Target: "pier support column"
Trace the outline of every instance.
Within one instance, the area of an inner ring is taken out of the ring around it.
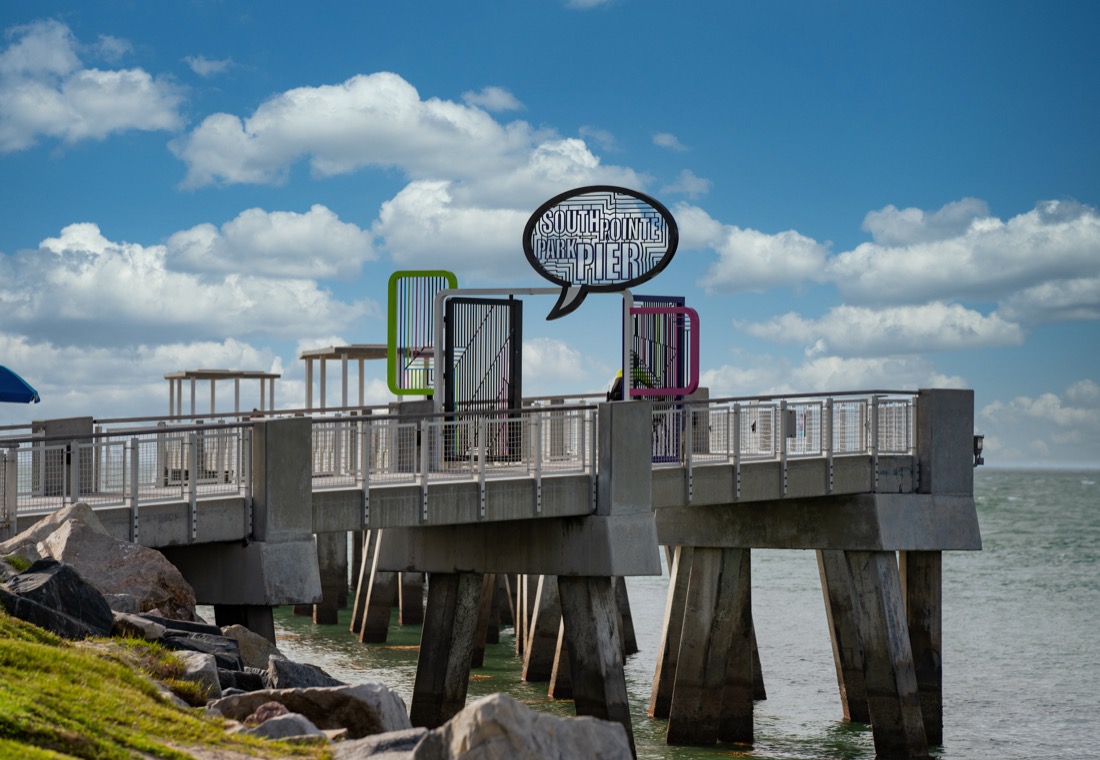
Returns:
[[[488,642],[488,632],[490,627],[496,580],[496,574],[484,574],[474,640],[471,658],[471,668],[479,668],[483,666],[486,646]]]
[[[416,727],[436,728],[462,710],[465,704],[469,680],[471,657],[483,582],[481,573],[431,573],[428,580],[428,603],[423,629],[409,720]]]
[[[689,576],[681,641],[677,659],[666,740],[670,744],[706,745],[715,743],[721,735],[725,741],[752,742],[752,661],[747,630],[734,632],[747,625],[747,617],[744,611],[748,604],[748,549],[695,547]],[[744,652],[734,656],[734,672],[730,671],[729,651],[733,642],[743,640]],[[730,690],[736,701],[728,706],[723,705],[726,683],[735,678]],[[741,698],[747,691],[747,700]]]
[[[624,726],[632,750],[636,755],[618,633],[617,608],[611,577],[559,576],[558,583],[576,712],[578,716],[586,715],[617,722]]]
[[[555,655],[561,615],[557,576],[543,574],[539,579],[524,655],[522,679],[531,682],[541,682],[550,680]]]
[[[660,644],[650,699],[647,711],[652,718],[668,718],[672,697],[683,624],[688,582],[693,554],[693,546],[677,546],[669,563],[670,577]]]
[[[842,709],[845,720],[870,724],[864,675],[864,657],[852,597],[851,580],[843,552],[838,550],[816,550],[820,580],[831,641]]]
[[[385,531],[377,530],[375,540],[375,552],[373,557],[362,626],[359,639],[363,643],[385,643],[387,639],[397,581],[397,573],[378,569],[378,561],[381,554],[380,545],[384,538]]]
[[[863,645],[868,706],[877,756],[884,758],[921,758],[927,755],[928,745],[925,733],[912,655],[902,602],[902,594],[896,557],[893,551],[846,551],[845,556],[852,583],[853,604]]]
[[[739,563],[738,580],[728,599],[733,603],[728,613],[732,619],[732,631],[727,657],[724,686],[721,693],[721,704],[722,710],[718,736],[719,741],[728,742],[751,743],[754,738],[753,705],[754,697],[754,641],[751,611],[751,550],[739,549],[728,554],[725,561]]]
[[[374,536],[370,530],[360,531],[358,557],[356,566],[358,573],[355,595],[351,610],[351,618],[349,630],[357,636],[361,631],[365,613],[374,554]]]
[[[399,624],[404,625],[418,625],[423,623],[424,617],[424,574],[416,572],[401,572],[399,576],[398,594]]]
[[[314,624],[337,624],[341,595],[346,595],[347,551],[346,534],[342,532],[326,532],[316,534],[317,553],[322,595],[321,601],[312,605],[312,616]]]
[[[624,655],[632,655],[639,651],[634,627],[625,577],[619,576],[614,579],[617,604],[618,604],[621,639],[623,646]]]
[[[905,595],[906,616],[926,737],[930,745],[941,745],[943,732],[942,697],[942,551],[901,551],[899,555],[899,567],[901,582]]]
[[[232,625],[242,625],[254,633],[262,636],[274,645],[276,643],[272,607],[249,605],[228,605],[219,604],[214,605],[215,623],[220,628]]]

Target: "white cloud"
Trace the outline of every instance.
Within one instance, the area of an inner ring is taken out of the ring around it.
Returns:
[[[831,310],[819,320],[808,320],[795,313],[789,313],[764,323],[735,321],[735,327],[757,337],[776,342],[801,343],[807,345],[807,356],[873,357],[950,350],[963,350],[1021,344],[1024,337],[1021,328],[995,314],[987,316],[957,304],[933,302],[925,305],[875,309],[842,305]]]
[[[227,272],[247,271],[255,275],[279,277],[327,278],[357,275],[363,262],[376,259],[370,233],[352,224],[343,222],[327,207],[316,204],[305,214],[284,211],[270,213],[258,208],[248,209],[218,229],[211,224],[204,224],[173,234],[166,244],[168,260],[173,267],[186,271]]]
[[[674,182],[667,185],[662,188],[662,193],[673,194],[684,194],[692,198],[704,195],[710,191],[712,184],[710,180],[696,176],[692,171],[684,169]]]
[[[386,72],[356,76],[338,85],[296,88],[272,97],[245,119],[226,113],[212,114],[187,135],[173,142],[172,150],[189,166],[185,186],[195,187],[213,183],[282,183],[291,164],[306,156],[315,175],[326,176],[348,173],[367,166],[398,167],[413,178],[465,178],[502,170],[522,162],[536,135],[524,121],[501,125],[482,109],[433,98],[422,101],[416,89],[398,75]]]
[[[845,298],[860,303],[917,303],[928,300],[985,299],[1013,299],[1008,311],[1014,318],[1060,310],[1067,293],[1093,292],[1074,281],[1100,277],[1100,216],[1095,209],[1067,201],[1045,201],[1033,210],[1004,221],[980,214],[981,202],[970,199],[950,205],[931,215],[884,210],[868,224],[878,238],[899,241],[895,244],[867,243],[835,257],[828,265],[828,275]],[[1042,283],[1062,283],[1043,291]],[[1028,288],[1027,295],[1015,295]],[[1094,299],[1086,308],[1096,307]]]
[[[140,69],[105,70],[82,68],[76,52],[77,45],[70,30],[62,23],[50,20],[10,29],[7,36],[16,40],[0,53],[0,153],[25,149],[35,144],[40,137],[49,136],[71,143],[86,139],[102,139],[114,133],[130,130],[175,130],[183,123],[178,110],[183,97],[179,88]],[[102,38],[100,46],[105,53],[121,54],[126,44],[113,38]]]
[[[1007,318],[1029,323],[1046,323],[1100,319],[1100,276],[1068,280],[1058,280],[1042,283],[1010,295],[999,303],[999,311]]]
[[[796,284],[819,277],[824,267],[827,250],[823,245],[792,230],[774,234],[719,223],[700,208],[686,204],[678,204],[674,212],[681,232],[680,245],[685,248],[710,248],[718,253],[718,260],[709,267],[707,273],[697,284],[709,293],[730,293],[765,290],[775,286]]]
[[[204,78],[212,77],[225,71],[232,66],[233,62],[231,58],[221,59],[209,59],[204,56],[200,55],[198,56],[188,56],[183,59],[194,73]]]
[[[1060,395],[1050,392],[1033,397],[1019,396],[1007,402],[995,401],[983,407],[977,415],[982,425],[981,431],[987,434],[985,450],[987,463],[995,465],[1039,465],[1100,467],[1100,388],[1094,380],[1086,379],[1073,384]]]
[[[988,206],[983,200],[972,198],[966,198],[947,204],[937,211],[930,213],[917,208],[898,209],[891,204],[879,211],[868,212],[861,228],[871,233],[875,242],[884,246],[901,246],[948,239],[964,234],[975,220],[985,219],[990,216]]]
[[[585,140],[593,143],[605,152],[614,152],[620,150],[617,140],[612,132],[596,127],[588,125],[582,125],[578,132],[581,138]]]
[[[653,144],[659,147],[679,152],[688,150],[679,140],[676,136],[670,133],[655,133],[652,138]]]
[[[479,107],[492,112],[519,110],[524,109],[524,105],[509,91],[503,88],[494,86],[487,86],[479,92],[468,91],[462,94],[463,101],[469,105]]]
[[[563,341],[551,338],[536,338],[523,341],[522,350],[523,369],[525,382],[533,380],[541,386],[562,382],[568,384],[560,387],[576,388],[584,381],[587,375],[581,353]]]
[[[303,315],[307,315],[313,330],[341,330],[376,307],[366,302],[342,303],[308,279],[258,276],[247,272],[200,274],[180,272],[170,268],[165,247],[109,241],[95,224],[85,223],[66,226],[58,237],[44,240],[37,251],[20,252],[9,264],[10,274],[0,284],[0,324],[38,338],[64,336],[66,344],[107,345],[160,341],[168,333],[183,341],[220,340],[229,335],[246,336],[294,337],[300,334]]]

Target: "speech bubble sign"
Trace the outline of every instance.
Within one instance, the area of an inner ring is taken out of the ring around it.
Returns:
[[[622,187],[600,185],[579,188],[562,193],[544,203],[529,218],[523,233],[524,252],[532,267],[544,278],[563,287],[561,293],[547,319],[552,320],[573,312],[590,292],[619,292],[653,278],[665,268],[674,256],[678,243],[678,229],[672,214],[660,202],[640,192]]]

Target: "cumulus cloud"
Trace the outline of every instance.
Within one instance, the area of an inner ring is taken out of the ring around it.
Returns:
[[[225,71],[232,66],[233,62],[231,58],[221,59],[209,59],[204,56],[200,55],[198,56],[188,56],[183,59],[192,71],[203,78],[209,78]]]
[[[1068,280],[1059,280],[1042,283],[1022,290],[1010,295],[999,303],[999,312],[1007,318],[1030,323],[1049,323],[1100,319],[1100,276]]]
[[[365,166],[398,167],[413,178],[459,178],[477,176],[521,162],[535,135],[524,121],[500,125],[485,110],[435,98],[422,101],[416,89],[397,74],[383,72],[356,76],[340,84],[297,88],[272,97],[246,118],[220,112],[207,117],[192,132],[173,142],[171,148],[189,167],[184,186],[197,187],[216,182],[273,184],[284,181],[291,164],[307,156],[314,175],[329,176],[352,172]]]
[[[682,171],[674,182],[667,185],[662,188],[662,193],[673,194],[682,194],[692,198],[704,195],[710,191],[712,184],[710,180],[696,176],[692,171],[686,169]]]
[[[935,302],[923,305],[876,309],[843,305],[835,308],[818,320],[807,319],[793,312],[763,323],[735,321],[735,327],[753,336],[775,342],[801,343],[807,345],[806,354],[811,357],[825,355],[851,357],[886,356],[948,350],[963,350],[1021,344],[1025,336],[1019,325],[1006,321],[997,314],[985,315],[957,304]]]
[[[1050,391],[1036,396],[1018,396],[1007,402],[995,401],[983,407],[978,414],[980,430],[986,434],[986,459],[990,464],[1014,465],[1097,466],[1100,462],[1100,386],[1090,378],[1073,383],[1060,395]]]
[[[917,303],[929,300],[984,299],[1010,299],[1008,313],[1019,320],[1034,312],[1040,320],[1045,313],[1069,310],[1082,314],[1097,306],[1096,300],[1081,305],[1077,300],[1096,291],[1080,281],[1100,277],[1100,216],[1095,209],[1069,201],[1048,201],[1006,221],[985,215],[983,203],[969,198],[930,214],[888,208],[870,215],[864,226],[871,230],[876,240],[836,256],[828,265],[828,275],[845,299],[859,303]]]
[[[376,258],[370,233],[352,224],[342,222],[327,206],[315,205],[305,214],[290,212],[267,212],[258,208],[247,209],[219,229],[211,224],[204,224],[173,234],[166,243],[168,262],[181,271],[204,272],[234,272],[247,271],[255,275],[294,278],[328,278],[357,275],[362,263]]]
[[[659,147],[679,152],[688,150],[679,140],[676,136],[670,133],[655,133],[652,138],[653,144]]]
[[[112,345],[161,341],[167,333],[184,341],[221,340],[227,335],[246,336],[293,337],[299,335],[305,318],[315,330],[339,330],[375,308],[363,301],[350,304],[339,302],[310,279],[266,277],[247,272],[200,274],[172,270],[165,246],[109,241],[95,224],[83,223],[66,226],[59,236],[42,241],[38,250],[20,252],[9,263],[9,275],[0,284],[0,323],[38,339],[64,337],[67,344]]]
[[[593,143],[605,152],[615,152],[621,150],[613,133],[604,129],[589,125],[582,125],[577,133],[586,141]]]
[[[0,52],[0,153],[27,149],[43,137],[53,137],[70,144],[87,139],[102,139],[114,133],[130,130],[175,130],[183,124],[179,112],[182,94],[178,87],[139,68],[110,70],[83,68],[77,53],[78,45],[69,28],[60,22],[49,19],[7,31],[12,43]],[[127,43],[111,38],[101,38],[99,47],[103,53],[117,56],[125,52]]]
[[[494,86],[488,86],[477,92],[470,91],[463,93],[463,101],[469,105],[479,107],[492,112],[504,111],[521,110],[525,107],[511,92],[503,88]]]
[[[685,248],[709,248],[717,252],[718,260],[709,267],[705,276],[696,283],[708,293],[731,293],[762,290],[781,285],[792,285],[819,278],[825,265],[827,250],[825,246],[792,230],[774,234],[722,224],[697,207],[679,203],[674,212],[681,232],[680,245]]]
[[[563,387],[576,388],[586,375],[583,358],[580,352],[563,341],[551,338],[536,338],[531,340],[524,340],[522,347],[522,356],[525,379],[536,379],[539,383],[552,385],[558,382],[569,383]]]

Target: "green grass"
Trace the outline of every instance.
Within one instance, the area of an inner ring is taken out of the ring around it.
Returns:
[[[180,748],[222,749],[260,757],[325,757],[325,750],[224,734],[224,721],[207,718],[198,710],[178,708],[165,702],[147,678],[155,679],[189,694],[191,703],[203,704],[205,698],[191,686],[179,686],[182,667],[169,651],[142,641],[103,639],[73,644],[0,612],[0,757],[119,759],[147,756],[172,759],[192,757]]]
[[[26,558],[16,555],[10,555],[3,558],[11,568],[21,573],[25,571],[31,566],[32,562]]]

